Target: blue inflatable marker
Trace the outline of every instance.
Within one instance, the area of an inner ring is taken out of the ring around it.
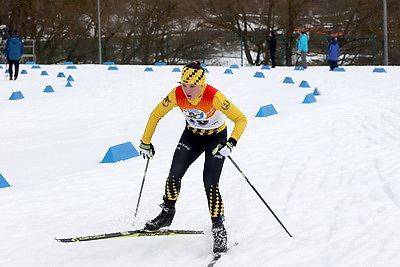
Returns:
[[[33,61],[28,61],[24,64],[29,65],[34,65],[37,63]]]
[[[114,163],[118,161],[126,160],[134,157],[139,156],[139,154],[132,144],[130,143],[132,142],[128,142],[110,147],[107,152],[103,159],[100,163]]]
[[[74,65],[69,65],[68,64],[67,69],[76,69],[78,68]]]
[[[64,65],[71,65],[75,64],[71,61],[68,61],[64,62]]]
[[[54,92],[54,91],[51,85],[47,85],[44,90],[43,92],[50,93]]]
[[[333,70],[333,71],[338,72],[345,72],[345,69],[342,67],[335,67]]]
[[[386,72],[385,68],[374,68],[373,72],[376,73],[386,73]]]
[[[304,99],[302,103],[313,103],[317,101],[313,94],[309,93],[311,94],[307,94]]]
[[[20,92],[22,91],[17,91],[13,92],[9,99],[10,100],[17,100],[24,99],[24,97],[22,93]]]
[[[299,71],[304,71],[304,67],[300,66],[296,66],[294,69],[294,70]]]
[[[69,82],[74,81],[74,79],[70,74],[67,79],[67,81],[71,81]]]
[[[45,70],[41,72],[41,75],[44,76],[48,76],[47,70],[46,72]]]
[[[307,81],[303,80],[303,82],[302,80],[300,84],[299,87],[308,88],[310,87]]]
[[[57,76],[59,78],[65,78],[65,74],[63,72],[59,72]]]
[[[290,77],[285,77],[285,80],[284,78],[283,83],[295,84],[294,83],[294,82],[292,78]]]
[[[256,115],[256,117],[267,117],[273,115],[278,113],[272,104],[270,104],[261,107]]]
[[[116,66],[110,66],[109,65],[108,70],[118,70],[118,67]]]
[[[265,78],[264,74],[261,72],[256,72],[254,75],[255,78]]]
[[[65,87],[72,87],[72,85],[70,81],[67,81],[67,85],[66,83]]]
[[[10,185],[0,173],[0,188],[3,188],[10,187]]]
[[[25,70],[22,70],[20,74],[27,74],[29,73]],[[7,72],[8,72],[8,71],[7,70]]]
[[[157,62],[153,64],[156,66],[166,66],[166,63],[164,62]]]
[[[146,67],[144,71],[147,72],[153,72],[154,71],[153,68],[149,67]]]
[[[176,68],[173,68],[172,72],[181,72],[180,68],[174,67]]]
[[[105,62],[102,64],[107,65],[115,65],[115,63],[113,62]]]
[[[230,69],[226,69],[224,72],[224,74],[233,74],[233,71],[229,68]]]
[[[313,95],[316,96],[321,95],[321,94],[318,90],[316,86],[313,92]]]
[[[239,66],[236,64],[234,64],[229,67],[232,69],[239,69]]]
[[[40,69],[42,68],[38,65],[34,65],[30,68],[33,69]]]
[[[260,68],[263,70],[271,70],[271,67],[266,65],[264,65]]]

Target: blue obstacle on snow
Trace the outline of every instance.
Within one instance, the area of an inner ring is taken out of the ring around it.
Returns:
[[[287,77],[284,78],[283,83],[287,83],[294,84],[294,82],[292,78],[287,76]]]
[[[59,78],[65,78],[65,74],[63,72],[59,72],[57,76]]]
[[[386,72],[385,68],[374,68],[373,72],[378,73],[386,73]]]
[[[316,96],[317,94],[317,96],[322,94],[318,91],[317,87],[316,86],[313,92],[313,95]]]
[[[307,81],[303,80],[303,82],[302,80],[300,84],[299,87],[308,88],[310,87]]]
[[[266,65],[263,65],[261,68],[261,69],[266,70],[271,70],[271,67]]]
[[[126,160],[140,155],[137,151],[131,143],[132,142],[127,142],[121,144],[110,147],[107,152],[103,159],[100,163],[113,163],[119,161]]]
[[[234,64],[229,67],[232,69],[239,69],[239,66],[236,64]]]
[[[174,67],[176,68],[173,68],[172,72],[181,72],[180,68]]]
[[[208,66],[204,63],[201,63],[201,65],[204,69],[205,68]]]
[[[144,71],[147,72],[153,72],[153,68],[149,67],[146,67]]]
[[[265,78],[264,74],[261,72],[256,72],[254,75],[255,78]]]
[[[17,100],[24,99],[24,97],[22,93],[20,92],[22,91],[17,91],[13,92],[9,99],[10,100]]]
[[[345,72],[345,69],[342,67],[335,67],[333,70],[333,71],[338,72]]]
[[[273,115],[278,113],[272,104],[270,104],[261,107],[256,115],[256,117],[267,117]]]
[[[0,69],[4,69],[3,68],[0,64]]]
[[[110,66],[109,65],[108,70],[118,70],[118,67],[116,66]]]
[[[0,173],[0,188],[10,187],[10,185]]]
[[[233,74],[232,70],[229,68],[230,69],[226,69],[224,72],[224,74]]]
[[[64,62],[64,65],[71,65],[75,64],[71,61],[68,61]]]
[[[115,65],[115,63],[113,62],[107,61],[109,62],[105,62],[102,64],[107,65]]]
[[[40,69],[42,68],[38,65],[34,65],[30,68],[33,69]]]
[[[73,77],[70,75],[69,75],[67,79],[67,81],[74,81]]]
[[[47,70],[46,72],[45,70],[41,72],[41,75],[44,76],[48,76]]]
[[[77,67],[73,65],[69,65],[68,64],[67,69],[77,69]]]
[[[302,103],[313,103],[317,101],[314,95],[310,93],[311,94],[307,94],[304,99]]]
[[[70,81],[67,81],[67,85],[66,83],[65,87],[72,87],[72,85]]]
[[[167,64],[164,62],[155,62],[154,65],[157,66],[164,66]]]
[[[28,61],[24,64],[29,65],[34,65],[37,63],[33,61]]]
[[[29,73],[25,70],[22,70],[20,74],[27,74]],[[7,70],[7,72],[8,72],[8,71]]]
[[[302,71],[304,71],[304,67],[302,66],[297,66],[293,69],[295,70]]]
[[[54,92],[54,91],[51,85],[47,85],[44,90],[43,92],[51,93]]]
[[[206,68],[204,68],[206,73],[209,73],[208,69]]]

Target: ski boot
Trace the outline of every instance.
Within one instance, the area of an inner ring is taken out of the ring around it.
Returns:
[[[222,221],[223,220],[217,220],[219,221],[214,221],[212,224],[213,247],[213,252],[216,253],[222,253],[227,251],[227,233]]]
[[[176,211],[174,206],[168,206],[164,203],[163,202],[160,206],[162,209],[161,213],[155,218],[152,220],[148,221],[145,225],[144,230],[153,231],[159,230],[160,228],[170,226],[174,217]]]

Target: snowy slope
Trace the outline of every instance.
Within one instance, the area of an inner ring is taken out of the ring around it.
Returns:
[[[173,66],[152,66],[155,72],[144,72],[145,66],[118,66],[119,70],[111,71],[104,65],[77,65],[77,69],[68,69],[63,65],[41,65],[41,69],[31,69],[31,65],[21,65],[29,74],[21,74],[17,81],[10,81],[3,76],[0,80],[0,173],[12,186],[0,189],[0,266],[177,266],[205,266],[211,259],[210,221],[202,181],[202,158],[195,162],[184,177],[181,194],[177,204],[177,213],[171,229],[205,229],[203,236],[144,237],[66,244],[56,242],[53,238],[95,234],[141,228],[147,220],[158,214],[165,181],[173,152],[184,125],[184,119],[177,108],[167,114],[159,124],[153,139],[157,154],[150,163],[138,215],[134,222],[134,213],[146,162],[139,157],[115,163],[99,164],[110,146],[130,142],[137,147],[150,112],[176,84],[181,73],[172,72]],[[331,267],[400,266],[400,196],[400,110],[400,67],[386,67],[387,73],[372,73],[373,67],[345,67],[346,72],[329,72],[327,67],[310,67],[305,71],[296,71],[287,66],[265,71],[255,67],[233,69],[234,75],[222,74],[226,68],[209,66],[208,83],[218,88],[247,115],[249,124],[233,153],[233,158],[294,237],[289,237],[232,164],[226,161],[221,180],[221,189],[226,208],[226,226],[229,233],[229,242],[239,242],[217,266]],[[255,116],[260,107],[272,103],[279,114],[261,118]],[[305,95],[312,92],[316,86],[321,94],[313,104],[302,104]],[[67,78],[56,78],[59,71],[73,77],[72,87],[65,87]],[[26,99],[8,100],[13,91],[21,91]],[[281,83],[287,75],[294,80],[294,84]],[[301,80],[306,80],[311,88],[299,88]],[[42,93],[47,85],[51,85],[55,93]],[[254,78],[255,71],[262,71],[266,78]],[[49,76],[40,75],[45,69]]]

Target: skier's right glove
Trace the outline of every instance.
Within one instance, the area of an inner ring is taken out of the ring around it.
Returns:
[[[141,156],[145,159],[151,159],[153,158],[155,154],[155,150],[153,145],[150,143],[151,144],[146,144],[141,141],[141,143],[139,147],[139,152]]]

